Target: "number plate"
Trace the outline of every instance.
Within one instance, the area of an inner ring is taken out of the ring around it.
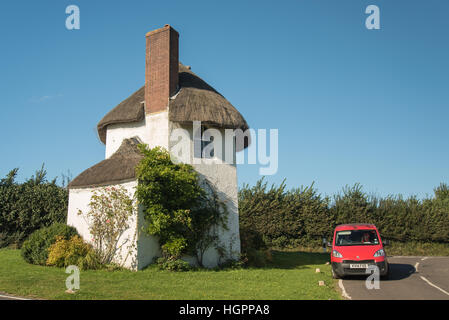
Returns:
[[[368,268],[368,264],[350,264],[350,268],[353,269],[366,269]]]

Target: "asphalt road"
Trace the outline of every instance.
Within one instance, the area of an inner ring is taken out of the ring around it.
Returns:
[[[0,300],[29,300],[27,299],[18,297],[14,297],[10,295],[3,293],[0,292]]]
[[[368,289],[366,285],[367,276],[348,277],[338,281],[345,297],[350,299],[357,300],[361,299],[368,300],[449,300],[449,257],[387,257],[390,264],[390,278],[387,280],[381,280],[379,284],[380,289]]]

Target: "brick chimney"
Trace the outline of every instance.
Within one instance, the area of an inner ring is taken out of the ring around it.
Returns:
[[[145,113],[148,114],[162,111],[166,109],[169,101],[169,97],[176,93],[178,87],[179,49],[178,41],[179,39],[179,33],[169,25],[163,26],[165,27],[146,33],[146,62],[145,85]]]

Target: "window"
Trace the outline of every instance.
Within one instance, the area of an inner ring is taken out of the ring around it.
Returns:
[[[200,132],[198,133],[199,132],[194,133],[194,157],[197,158],[207,158],[209,159],[214,157],[214,136],[210,136],[206,133],[204,132],[208,129],[201,125]]]
[[[344,231],[337,231],[335,245],[338,246],[346,246],[375,245],[379,244],[377,233],[375,230],[346,230]]]

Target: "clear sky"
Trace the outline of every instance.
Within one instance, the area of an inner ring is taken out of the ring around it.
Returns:
[[[266,178],[270,182],[279,183],[286,177],[289,188],[312,183],[324,194],[331,194],[348,184],[360,182],[368,192],[426,196],[441,182],[449,182],[449,13],[449,0],[392,1],[377,0],[229,1],[109,1],[91,0],[49,1],[8,1],[0,4],[0,93],[1,138],[0,177],[13,168],[20,167],[19,180],[28,177],[45,162],[50,178],[70,170],[74,177],[87,168],[104,159],[104,145],[97,139],[96,124],[111,109],[143,85],[145,69],[145,33],[170,23],[180,34],[180,60],[224,95],[243,115],[252,128],[279,129],[279,169],[277,174]],[[81,13],[81,29],[69,31],[65,26],[65,8],[71,4],[79,5]],[[370,3],[380,7],[381,30],[365,29],[365,9]],[[238,169],[239,184],[252,184],[260,178],[257,165],[241,165]]]

